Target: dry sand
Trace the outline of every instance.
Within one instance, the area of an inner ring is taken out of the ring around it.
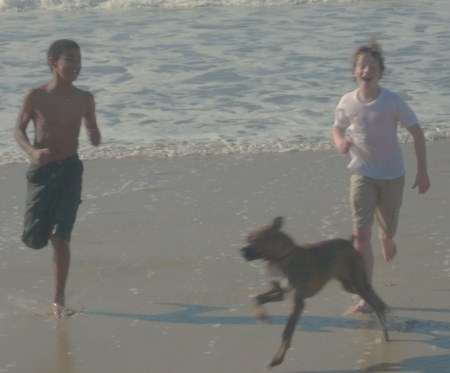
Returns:
[[[285,230],[300,243],[338,236],[348,237],[351,229],[346,158],[331,151],[147,160],[130,159],[85,161],[84,200],[72,240],[73,257],[67,293],[68,304],[81,312],[68,319],[56,320],[48,316],[52,290],[51,251],[47,248],[39,252],[24,248],[19,239],[21,228],[25,192],[24,175],[26,165],[0,165],[1,210],[0,243],[0,281],[2,289],[0,300],[0,372],[41,373],[118,373],[128,372],[183,373],[254,373],[267,371],[266,365],[278,346],[289,307],[287,302],[269,305],[268,310],[273,317],[270,325],[257,323],[252,317],[251,298],[266,286],[262,263],[248,264],[239,256],[238,248],[243,245],[245,232],[281,215],[286,217]],[[400,252],[393,264],[384,264],[378,244],[374,239],[375,259],[374,287],[392,309],[389,318],[392,342],[383,344],[378,323],[372,315],[343,315],[356,300],[333,283],[317,296],[309,300],[284,363],[271,371],[288,373],[311,372],[450,372],[450,213],[448,185],[450,178],[449,141],[427,143],[432,189],[422,197],[408,187],[413,184],[415,165],[413,145],[403,146],[407,167],[407,184],[397,240]]]

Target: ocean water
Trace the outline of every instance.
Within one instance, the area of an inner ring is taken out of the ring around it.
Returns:
[[[45,57],[49,43],[60,38],[72,38],[82,46],[83,69],[76,85],[95,94],[98,120],[104,143],[98,148],[91,148],[81,133],[80,152],[83,158],[145,157],[165,157],[236,153],[281,152],[331,147],[330,128],[334,118],[334,109],[342,94],[355,88],[349,58],[354,49],[373,35],[377,37],[385,52],[386,71],[382,81],[384,86],[402,95],[415,110],[430,142],[450,135],[450,47],[450,0],[358,0],[91,0],[0,0],[0,114],[0,164],[25,162],[26,158],[13,139],[12,130],[25,90],[48,81],[50,76]],[[402,142],[411,141],[404,129],[398,133]]]

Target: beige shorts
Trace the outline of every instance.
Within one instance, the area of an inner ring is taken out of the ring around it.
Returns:
[[[402,203],[402,199],[404,186],[404,176],[391,180],[382,180],[374,179],[356,174],[352,174],[350,184],[350,203],[352,211],[353,221],[355,227],[366,227],[372,225],[374,214],[380,227],[388,236],[393,237],[397,230],[400,208]]]

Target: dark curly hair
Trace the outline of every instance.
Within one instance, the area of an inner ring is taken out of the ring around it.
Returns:
[[[61,39],[53,42],[50,46],[47,52],[47,58],[50,58],[56,60],[64,53],[65,49],[75,48],[80,49],[80,47],[75,41],[68,39]]]

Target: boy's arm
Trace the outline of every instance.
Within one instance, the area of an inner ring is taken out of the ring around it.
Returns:
[[[98,146],[101,141],[101,135],[97,125],[95,110],[95,102],[94,98],[92,94],[88,93],[87,111],[84,119],[84,123],[87,134],[89,140],[93,146]]]
[[[34,111],[34,103],[33,105],[34,98],[33,91],[29,91],[26,95],[16,121],[14,132],[14,136],[16,140],[19,145],[27,154],[30,158],[32,162],[38,165],[44,165],[48,163],[50,159],[50,152],[47,148],[42,149],[38,149],[33,146],[30,142],[26,132],[29,123],[32,119]]]
[[[342,154],[347,154],[349,150],[351,144],[345,137],[345,129],[342,128],[335,125],[333,125],[332,130],[332,137],[336,147]]]
[[[427,171],[427,166],[426,149],[425,138],[422,130],[419,125],[415,125],[407,128],[411,134],[414,140],[414,144],[417,162],[417,172],[415,182],[412,188],[418,187],[419,193],[420,194],[426,193],[430,187],[430,182],[429,177]]]

